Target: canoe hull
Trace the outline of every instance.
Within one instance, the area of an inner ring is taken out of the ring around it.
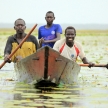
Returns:
[[[17,77],[19,81],[23,81],[29,83],[35,80],[38,82],[42,80],[46,80],[47,81],[49,80],[53,82],[53,80],[55,84],[59,84],[60,81],[64,83],[65,84],[72,84],[73,82],[77,82],[77,78],[80,71],[80,66],[76,63],[75,62],[68,59],[60,55],[61,54],[51,48],[47,46],[42,48],[41,48],[35,53],[23,59],[19,62],[15,64],[15,69]]]

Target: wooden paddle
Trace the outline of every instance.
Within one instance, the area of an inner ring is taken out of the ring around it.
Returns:
[[[96,64],[92,67],[106,67],[108,70],[108,64]],[[86,67],[90,65],[88,64],[78,64],[81,66],[85,66]]]
[[[8,57],[9,60],[21,46],[30,35],[36,27],[37,25],[36,23],[34,26],[30,31],[25,37],[22,41],[18,46],[17,48],[16,46],[16,48]],[[0,66],[0,70],[6,63],[6,61],[4,61]]]

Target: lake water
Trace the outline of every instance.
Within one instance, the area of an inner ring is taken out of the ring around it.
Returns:
[[[81,69],[80,73],[78,77],[79,83],[74,85],[69,85],[61,86],[58,88],[53,88],[53,90],[51,91],[42,92],[42,91],[36,89],[35,90],[33,85],[26,84],[22,83],[18,83],[17,80],[14,70],[14,67],[12,63],[11,64],[7,63],[0,71],[0,108],[108,108],[108,69],[100,67],[95,67],[91,68],[85,67],[81,67]],[[81,36],[83,37],[78,37],[77,40],[79,41],[83,44],[86,55],[89,60],[95,62],[95,63],[104,64],[108,63],[108,37],[104,36],[98,37],[93,37],[87,36],[89,37],[85,37]],[[16,81],[9,81],[10,79],[14,79]],[[77,63],[81,63],[80,59]],[[1,59],[0,63],[4,62]]]

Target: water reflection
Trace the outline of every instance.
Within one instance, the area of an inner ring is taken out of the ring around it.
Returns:
[[[80,99],[71,99],[71,97],[76,98],[74,97],[79,97],[79,90],[74,89],[69,87],[69,89],[67,88],[61,88],[59,91],[59,88],[53,88],[53,90],[44,92],[44,94],[41,90],[37,90],[33,88],[33,85],[31,88],[31,85],[27,87],[18,87],[14,86],[16,87],[12,89],[11,88],[7,90],[3,89],[1,93],[0,92],[0,97],[2,97],[2,100],[4,104],[4,107],[2,108],[13,108],[13,106],[28,106],[32,108],[32,107],[43,108],[49,108],[68,107],[76,105],[78,105],[78,100]]]
[[[77,85],[64,85],[63,87],[59,88],[52,88],[52,90],[50,91],[43,91],[38,89],[34,89],[34,87],[33,85],[25,84],[21,83],[21,84],[14,81],[7,81],[3,79],[0,82],[0,103],[1,107],[0,108],[15,108],[19,107],[22,108],[26,107],[33,108],[66,108],[66,107],[70,108],[74,107],[79,108],[83,107],[92,108],[96,108],[94,107],[101,108],[107,108],[108,106],[108,87],[107,83],[108,79],[108,70],[104,68],[96,68],[92,69],[84,68],[81,72],[79,76],[79,84]],[[95,71],[95,75],[94,73]],[[87,72],[89,73],[86,73]],[[8,75],[7,76],[8,78]]]

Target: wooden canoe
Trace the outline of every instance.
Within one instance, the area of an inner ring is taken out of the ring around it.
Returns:
[[[53,86],[57,86],[61,81],[64,84],[71,84],[75,82],[77,82],[77,78],[80,71],[80,67],[77,63],[66,58],[60,55],[60,53],[51,48],[47,46],[40,48],[37,52],[23,59],[15,64],[15,69],[18,80],[19,81],[23,81],[29,83],[35,80],[37,81],[37,89],[40,86],[44,87]]]

